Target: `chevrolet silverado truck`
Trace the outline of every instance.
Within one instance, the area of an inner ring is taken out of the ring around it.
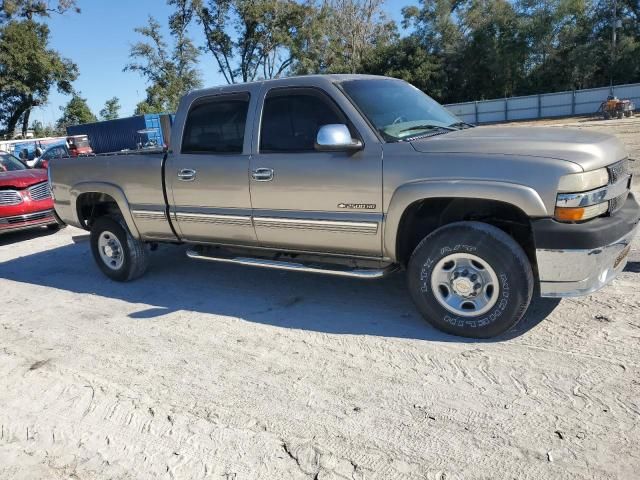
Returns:
[[[141,276],[146,269],[150,250],[159,242],[188,244],[187,255],[194,259],[369,279],[378,278],[399,269],[406,270],[409,291],[420,312],[432,325],[451,334],[481,338],[495,336],[514,326],[526,312],[534,292],[544,297],[586,296],[607,284],[624,266],[640,217],[640,208],[630,189],[629,157],[620,141],[606,134],[554,128],[479,127],[465,124],[424,93],[403,81],[383,77],[351,75],[293,77],[200,90],[186,95],[180,102],[169,146],[164,151],[97,155],[86,159],[55,159],[48,169],[58,217],[66,223],[90,231],[92,253],[100,269],[113,280],[126,281]]]

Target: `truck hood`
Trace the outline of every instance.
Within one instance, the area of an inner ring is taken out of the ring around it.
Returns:
[[[507,155],[552,158],[576,163],[586,171],[606,166],[626,157],[627,153],[625,147],[616,137],[598,132],[582,130],[550,127],[478,127],[451,132],[437,136],[420,139],[410,142],[416,151],[427,153],[458,153]]]
[[[0,188],[6,188],[23,189],[47,180],[47,171],[43,169],[32,169],[27,170],[23,170],[4,172],[0,172]]]

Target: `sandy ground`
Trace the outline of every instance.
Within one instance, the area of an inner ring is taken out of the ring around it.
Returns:
[[[640,461],[640,243],[637,239],[627,268],[611,286],[592,296],[574,300],[538,301],[515,331],[493,341],[471,341],[440,334],[421,319],[408,298],[402,273],[375,283],[204,263],[186,259],[182,247],[164,247],[154,254],[150,272],[136,283],[120,284],[107,280],[93,264],[85,232],[69,228],[56,234],[37,232],[0,237],[0,288],[3,302],[0,314],[0,479],[85,479],[206,478],[230,480],[270,479],[622,479],[637,478]],[[640,159],[640,119],[628,134],[629,122],[604,122],[588,127],[618,133]]]

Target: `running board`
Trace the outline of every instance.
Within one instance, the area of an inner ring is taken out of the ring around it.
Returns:
[[[397,270],[396,265],[391,265],[385,268],[379,269],[351,269],[347,267],[333,266],[307,265],[300,263],[245,257],[227,257],[206,255],[195,250],[187,250],[187,256],[194,259],[211,261],[216,262],[275,269],[311,273],[316,273],[336,276],[366,279],[379,279]]]

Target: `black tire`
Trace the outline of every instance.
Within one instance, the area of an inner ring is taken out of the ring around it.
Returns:
[[[54,232],[59,230],[65,227],[67,225],[62,225],[58,223],[54,223],[56,224],[51,224],[47,225],[47,229]]]
[[[408,282],[411,295],[423,317],[435,327],[447,333],[460,336],[476,338],[489,338],[505,332],[515,326],[524,315],[530,303],[534,288],[534,277],[528,257],[518,243],[506,233],[495,227],[481,222],[456,222],[437,229],[422,240],[412,254],[408,267]],[[488,311],[474,316],[459,315],[445,308],[438,300],[431,287],[431,280],[434,269],[442,259],[454,253],[470,254],[482,260],[494,270],[499,286],[495,303]]]
[[[96,220],[91,229],[90,241],[92,254],[98,266],[105,275],[113,280],[123,282],[135,279],[143,275],[147,268],[149,259],[146,244],[133,237],[122,220],[117,220],[110,217],[101,217]],[[102,258],[100,251],[99,242],[100,237],[104,232],[108,233],[116,237],[121,247],[122,260],[121,265],[116,268],[108,266]]]

